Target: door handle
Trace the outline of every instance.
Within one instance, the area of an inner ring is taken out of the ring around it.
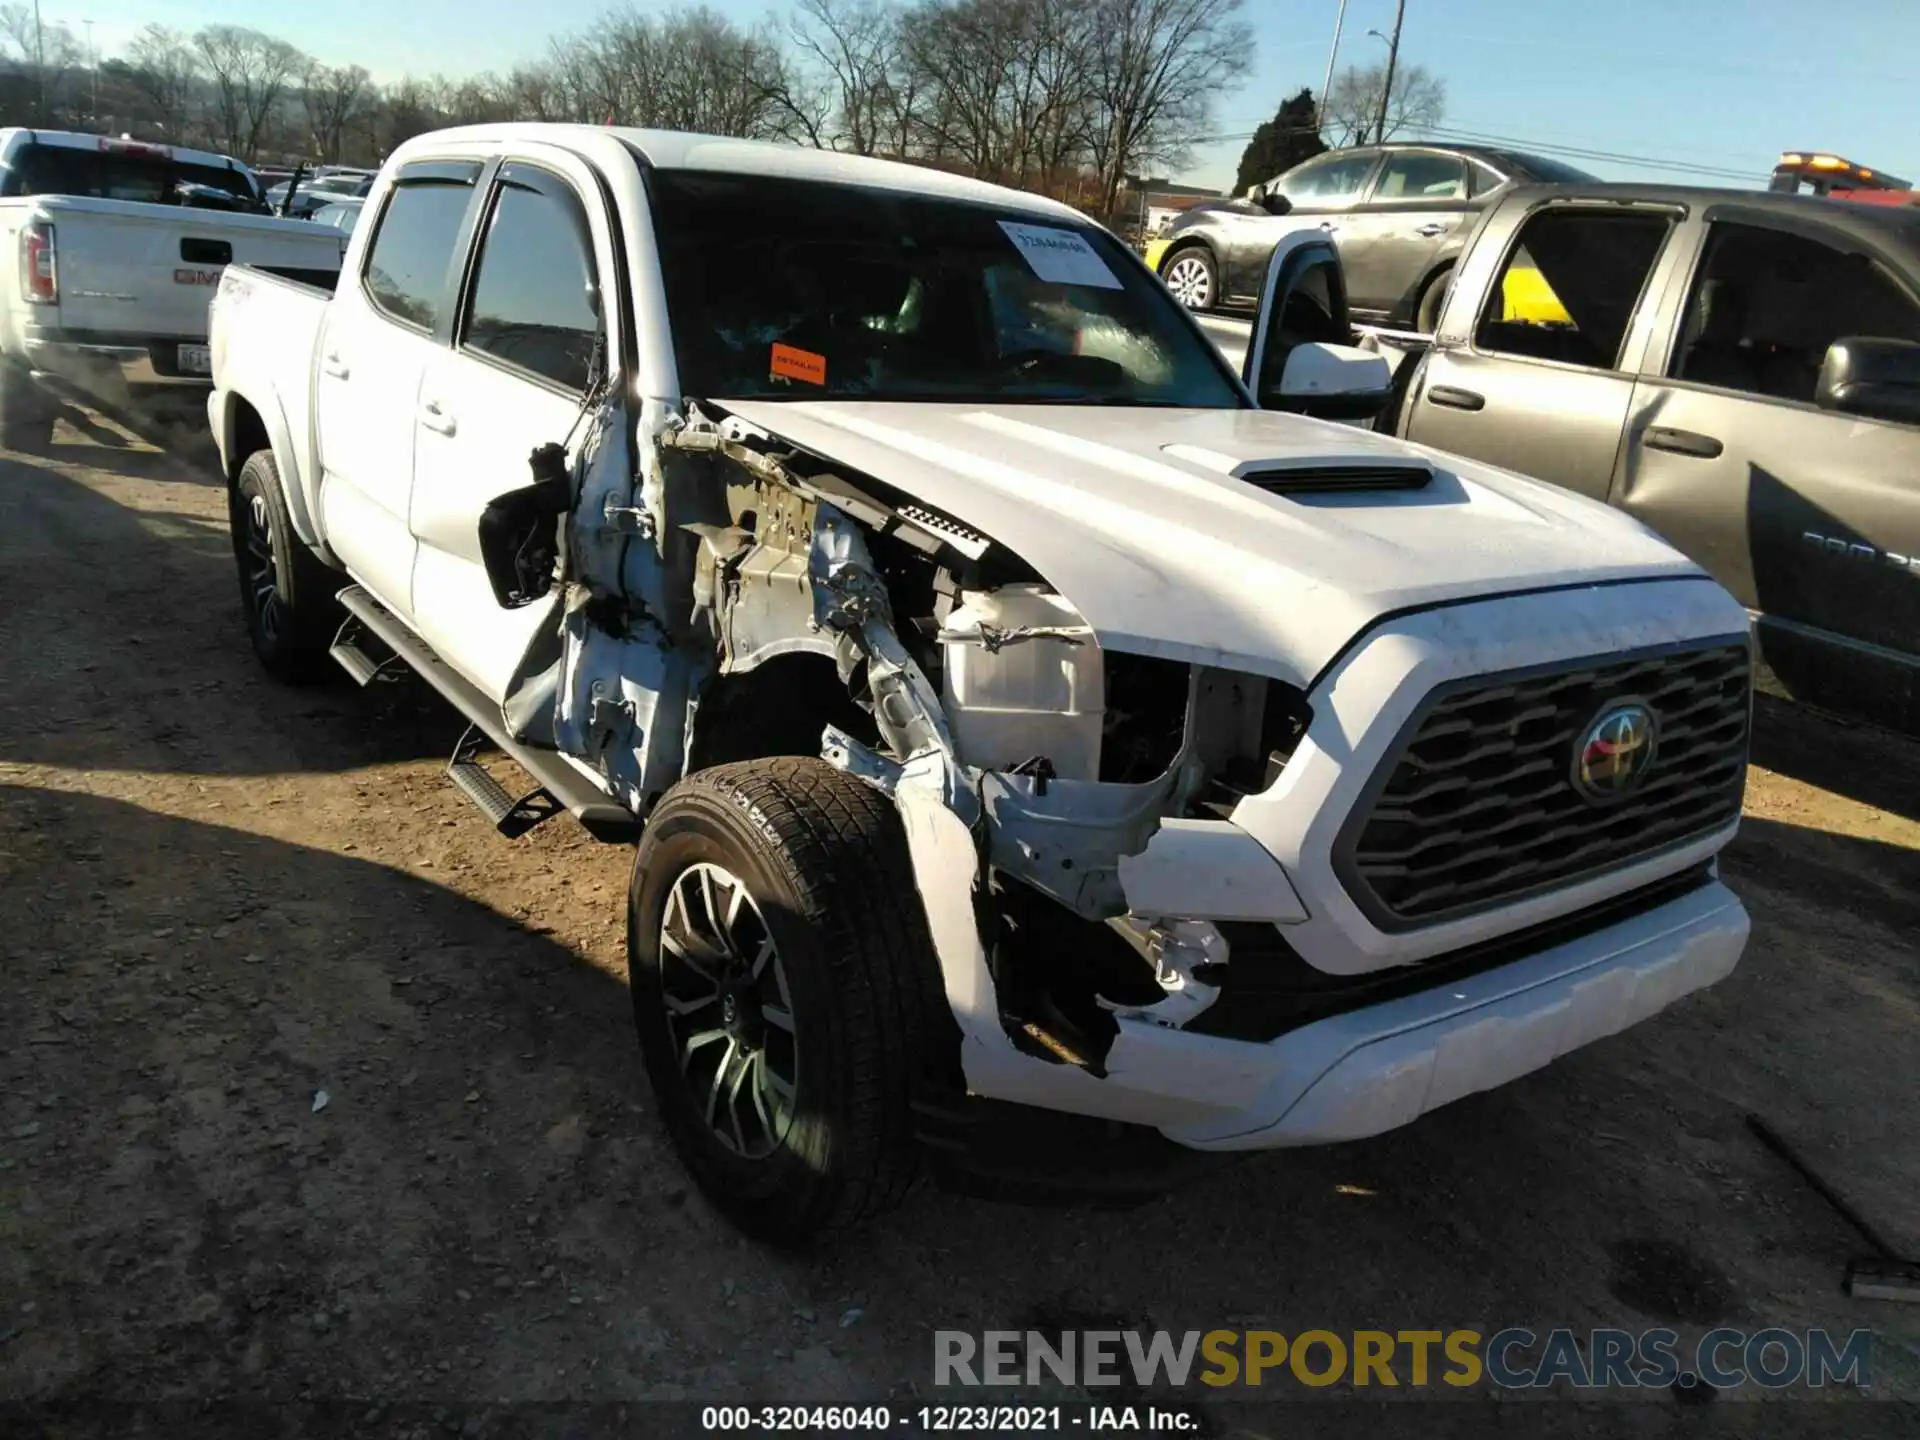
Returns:
[[[349,377],[350,372],[349,368],[337,352],[328,352],[322,359],[322,372],[330,377],[345,379]]]
[[[1429,400],[1435,405],[1477,413],[1485,408],[1485,397],[1479,393],[1445,385],[1433,387],[1427,391]]]
[[[1448,227],[1441,223],[1427,223],[1418,227],[1415,233],[1422,237],[1433,238],[1445,233]]]
[[[1649,448],[1697,458],[1712,459],[1720,456],[1724,449],[1722,442],[1713,437],[1685,430],[1665,427],[1650,427],[1644,434],[1644,443]]]
[[[421,423],[429,429],[446,436],[453,436],[457,430],[457,420],[446,412],[438,401],[430,400],[422,404],[421,411]]]

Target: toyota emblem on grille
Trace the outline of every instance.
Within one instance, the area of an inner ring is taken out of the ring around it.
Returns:
[[[1572,777],[1575,788],[1589,801],[1602,803],[1623,797],[1639,786],[1652,766],[1656,750],[1658,725],[1653,711],[1646,705],[1635,701],[1612,703],[1587,726],[1576,745]]]

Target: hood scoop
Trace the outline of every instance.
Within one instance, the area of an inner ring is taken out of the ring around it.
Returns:
[[[1423,464],[1384,463],[1380,464],[1295,467],[1251,468],[1236,473],[1238,478],[1264,491],[1277,494],[1334,494],[1364,492],[1405,492],[1425,489],[1434,478],[1431,468]]]

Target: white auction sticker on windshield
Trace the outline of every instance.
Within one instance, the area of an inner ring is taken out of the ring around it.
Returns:
[[[1103,259],[1081,235],[1066,229],[1004,221],[999,221],[1000,227],[1019,250],[1037,277],[1045,282],[1090,286],[1105,289],[1119,289],[1122,285]]]

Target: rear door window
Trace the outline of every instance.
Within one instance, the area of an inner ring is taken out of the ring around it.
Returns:
[[[441,319],[452,262],[479,169],[474,165],[472,175],[455,178],[429,173],[410,178],[404,171],[386,203],[365,263],[364,280],[367,294],[376,308],[397,321],[429,332]]]
[[[525,167],[507,168],[485,234],[463,334],[462,346],[579,393],[587,389],[601,330],[595,265],[584,210],[560,180]]]
[[[1475,347],[1483,352],[1555,361],[1599,369],[1614,370],[1642,293],[1671,228],[1671,218],[1659,213],[1550,208],[1535,213],[1522,225],[1517,242],[1493,289],[1475,334]]]
[[[1372,197],[1375,202],[1455,201],[1467,199],[1468,187],[1466,164],[1458,158],[1436,153],[1397,152],[1387,158]]]
[[[1784,400],[1812,403],[1827,349],[1841,337],[1864,336],[1920,342],[1920,307],[1867,257],[1797,234],[1755,225],[1713,223],[1669,371],[1673,378]]]
[[[97,150],[65,145],[28,145],[16,154],[0,188],[8,196],[60,195],[162,204],[191,204],[193,185],[218,190],[249,207],[259,198],[248,175],[237,169],[178,161],[163,149]]]

